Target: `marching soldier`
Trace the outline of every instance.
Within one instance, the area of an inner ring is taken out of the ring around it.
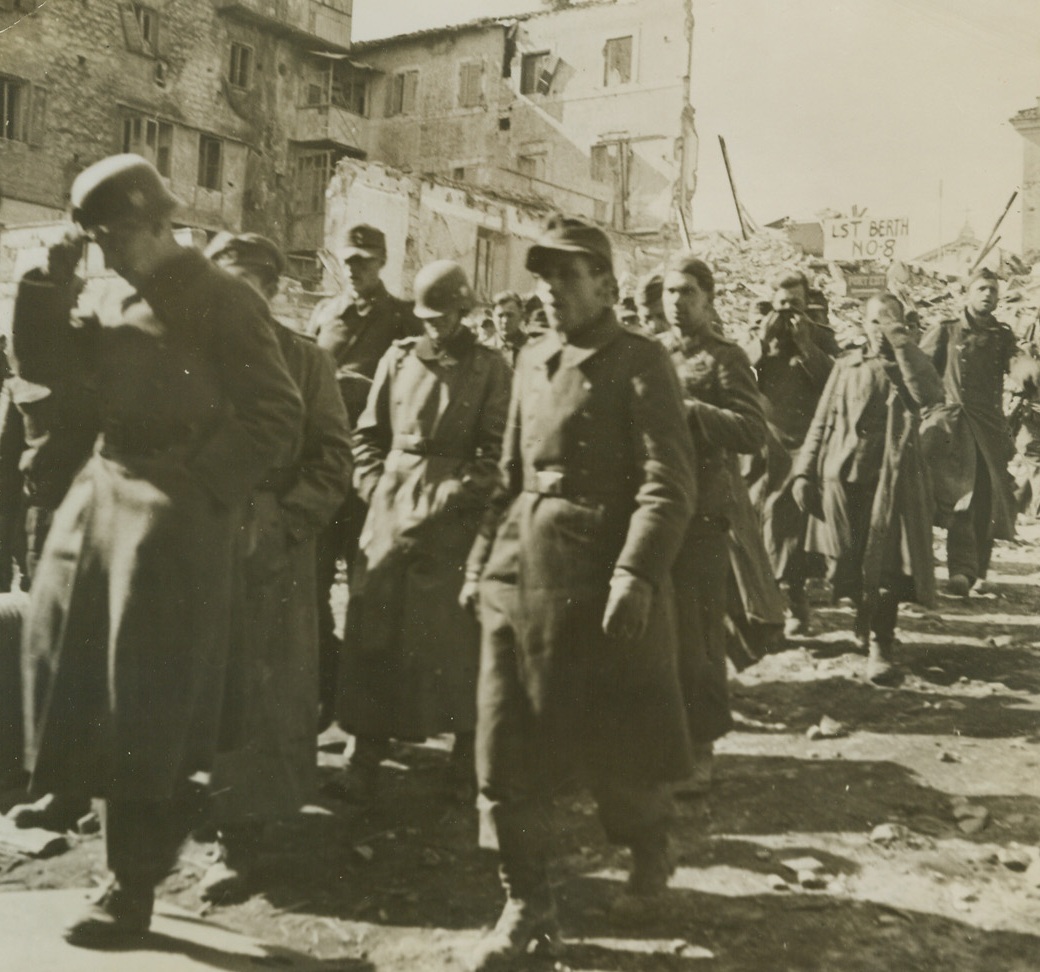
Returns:
[[[220,832],[219,860],[205,873],[199,887],[204,900],[228,900],[244,893],[266,822],[293,815],[308,799],[315,785],[318,708],[318,619],[315,572],[315,541],[349,492],[352,468],[350,428],[329,355],[309,339],[270,319],[289,371],[301,393],[304,409],[303,433],[298,455],[268,472],[253,493],[243,532],[241,593],[233,617],[232,654],[221,751],[212,772],[213,818]],[[234,235],[223,233],[213,240],[205,252],[216,265],[249,284],[268,302],[275,296],[286,259],[272,241],[253,233]]]
[[[36,570],[25,624],[30,722],[36,729],[32,747],[33,791],[104,797],[106,851],[114,882],[85,914],[65,931],[70,943],[90,947],[124,945],[139,940],[150,925],[156,885],[164,878],[191,823],[191,776],[211,768],[218,742],[225,687],[237,529],[252,489],[267,472],[289,458],[298,444],[302,405],[258,294],[175,240],[170,219],[177,204],[152,164],[134,154],[105,158],[79,174],[71,187],[72,218],[100,247],[107,263],[130,287],[111,291],[87,321],[72,325],[74,268],[83,242],[61,242],[46,271],[30,272],[19,285],[16,313],[33,322],[14,351],[26,379],[48,372],[86,378],[101,391],[95,417],[99,444],[57,509]]]
[[[411,313],[411,304],[390,294],[379,275],[387,259],[385,235],[377,228],[359,223],[348,230],[346,245],[341,254],[346,286],[342,293],[316,306],[309,325],[318,345],[332,355],[343,400],[351,426],[356,425],[364,406],[379,362],[394,340],[418,334],[421,328]],[[337,560],[342,557],[352,569],[366,512],[364,504],[353,491],[318,541],[317,591],[320,628],[320,689],[323,727],[331,721],[336,706],[340,645],[335,636],[329,593],[335,581]]]
[[[942,402],[942,384],[927,355],[915,345],[905,323],[903,305],[893,294],[869,298],[864,309],[865,349],[853,349],[837,359],[794,467],[793,494],[800,509],[813,516],[809,533],[809,548],[826,555],[834,600],[847,596],[857,603],[856,634],[868,653],[867,678],[875,684],[890,684],[900,678],[892,656],[899,601],[912,599],[928,606],[935,601],[932,544],[933,509],[927,468],[922,458],[918,431],[920,410]]]
[[[693,450],[673,367],[656,341],[623,329],[612,312],[616,287],[610,244],[603,231],[579,220],[554,216],[527,255],[527,267],[535,276],[553,331],[524,350],[518,362],[502,458],[503,489],[469,561],[465,603],[479,597],[482,633],[478,712],[477,768],[482,807],[481,844],[497,850],[507,899],[498,923],[473,954],[471,968],[488,969],[523,955],[533,942],[552,951],[560,934],[547,873],[549,811],[552,792],[576,776],[591,785],[608,838],[633,850],[632,872],[618,911],[640,910],[663,893],[672,870],[668,844],[672,807],[669,784],[689,776],[692,767],[676,661],[676,632],[670,570],[694,504]]]
[[[772,312],[761,322],[762,333],[746,348],[764,400],[771,441],[767,444],[765,464],[749,487],[762,516],[763,531],[776,578],[789,604],[785,632],[792,637],[809,633],[810,617],[805,593],[808,565],[805,550],[807,519],[794,502],[790,492],[790,467],[800,448],[839,349],[832,330],[812,320],[807,313],[809,286],[804,274],[796,270],[782,271],[773,282]]]
[[[376,793],[379,764],[388,753],[389,739],[420,739],[447,732],[456,734],[448,785],[455,797],[473,799],[473,745],[479,633],[474,617],[458,604],[466,559],[496,481],[510,382],[510,370],[499,350],[482,347],[462,321],[473,305],[473,294],[462,268],[450,261],[436,261],[419,270],[414,283],[416,316],[424,322],[424,336],[397,340],[381,361],[355,436],[355,484],[368,510],[347,612],[340,724],[357,738],[346,776],[347,797],[366,803]]]
[[[493,300],[492,317],[498,346],[511,367],[515,367],[517,357],[529,338],[525,328],[523,302],[519,295],[509,290],[496,295]]]
[[[982,267],[969,278],[965,303],[960,317],[935,324],[922,338],[920,347],[931,359],[943,379],[946,404],[924,433],[925,447],[933,473],[939,523],[947,526],[948,591],[965,598],[978,579],[987,576],[994,540],[1014,538],[1016,509],[1008,467],[1015,449],[1003,409],[1004,380],[1018,351],[1012,328],[993,317],[999,299],[999,280],[991,270]]]
[[[729,532],[737,515],[751,513],[748,503],[738,504],[734,494],[745,490],[735,456],[762,448],[767,434],[761,398],[746,354],[715,327],[714,280],[710,268],[690,253],[680,253],[669,260],[663,282],[663,305],[666,321],[678,332],[673,355],[697,457],[697,508],[673,567],[680,646],[680,670],[695,761],[694,775],[680,786],[679,793],[704,793],[711,784],[713,743],[733,728],[727,688],[726,612],[730,573]]]

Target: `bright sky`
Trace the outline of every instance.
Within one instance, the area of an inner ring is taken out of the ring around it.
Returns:
[[[809,220],[826,207],[847,212],[855,204],[876,216],[910,216],[915,254],[940,243],[940,181],[943,242],[954,239],[968,217],[978,237],[985,237],[1022,179],[1022,139],[1007,121],[1016,111],[1034,105],[1040,93],[1040,1],[1030,0],[695,0],[695,62],[692,97],[701,144],[694,221],[697,229],[738,228],[718,145],[718,134],[725,136],[742,202],[760,224],[785,216]],[[537,0],[355,0],[354,37],[358,40],[543,7]],[[1021,244],[1019,198],[1001,228],[1002,244],[1017,252]]]

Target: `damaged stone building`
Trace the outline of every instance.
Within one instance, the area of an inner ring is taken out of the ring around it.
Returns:
[[[680,221],[689,221],[698,150],[689,90],[693,27],[691,0],[583,0],[503,19],[487,19],[351,45],[352,0],[83,0],[55,3],[36,0],[0,0],[0,232],[25,244],[25,227],[62,221],[75,173],[107,154],[132,150],[150,158],[185,205],[176,217],[200,239],[222,229],[258,231],[275,239],[290,254],[290,273],[313,288],[335,264],[324,257],[337,243],[326,194],[337,164],[365,160],[391,172],[514,202],[529,215],[555,209],[594,218],[631,241],[675,238]],[[486,288],[519,285],[509,221],[487,217],[486,201],[468,208],[465,194],[446,194],[460,199],[454,252]],[[406,290],[414,269],[403,253],[426,255],[435,241],[409,237],[405,228],[397,275]],[[0,235],[0,280],[11,281],[13,266]]]
[[[333,159],[358,151],[351,143],[336,143],[322,119],[326,110],[302,80],[350,50],[352,0],[150,0],[146,3],[93,0],[53,3],[30,0],[0,0],[0,227],[62,219],[72,180],[81,169],[112,152],[135,151],[151,159],[185,205],[177,219],[204,232],[247,229],[271,235],[296,256],[294,269],[300,276],[315,275],[314,253],[322,243],[324,191]]]
[[[1040,256],[1040,97],[1036,104],[1020,111],[1009,120],[1024,140],[1023,156],[1022,205],[1022,236],[1021,251],[1028,263],[1030,256]]]

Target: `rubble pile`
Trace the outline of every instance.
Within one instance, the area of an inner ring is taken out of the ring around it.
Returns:
[[[769,281],[777,270],[784,267],[800,268],[806,275],[812,287],[822,292],[828,301],[830,323],[842,345],[854,344],[859,340],[862,297],[849,294],[848,273],[885,275],[888,290],[900,297],[908,308],[917,312],[922,330],[935,322],[958,315],[963,295],[963,278],[923,266],[896,261],[890,264],[877,262],[840,263],[805,254],[782,230],[765,229],[744,240],[737,234],[718,232],[695,234],[691,247],[714,271],[716,286],[716,307],[729,335],[738,341],[747,337],[749,312],[754,302],[770,299]],[[1010,325],[1021,339],[1027,339],[1040,314],[1040,263],[1035,273],[1019,260],[1005,258],[998,272],[1003,280],[1001,302],[996,316]]]

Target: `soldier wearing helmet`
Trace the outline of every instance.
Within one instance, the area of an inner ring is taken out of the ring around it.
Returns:
[[[115,882],[65,933],[71,943],[88,947],[124,946],[139,941],[150,925],[155,889],[174,863],[196,799],[189,778],[213,767],[225,695],[235,538],[247,499],[264,474],[290,457],[298,444],[302,407],[259,295],[174,239],[171,219],[176,203],[150,162],[129,153],[105,159],[82,172],[71,186],[72,218],[100,246],[106,262],[128,286],[71,317],[77,296],[72,274],[82,252],[83,236],[71,236],[50,249],[48,267],[23,277],[16,300],[15,355],[27,379],[91,383],[102,391],[91,413],[99,442],[58,508],[37,566],[25,623],[27,698],[33,707],[32,791],[80,794],[105,799],[106,856]]]
[[[358,738],[344,783],[348,798],[367,803],[377,789],[379,764],[387,754],[390,739],[419,739],[451,731],[456,737],[447,786],[458,798],[473,799],[473,747],[479,631],[475,618],[458,604],[466,557],[495,483],[510,384],[510,368],[497,350],[479,345],[462,320],[475,301],[463,268],[444,259],[423,267],[414,279],[415,314],[423,323],[424,335],[396,341],[380,362],[369,399],[355,430],[355,487],[368,507],[347,613],[339,723]]]

